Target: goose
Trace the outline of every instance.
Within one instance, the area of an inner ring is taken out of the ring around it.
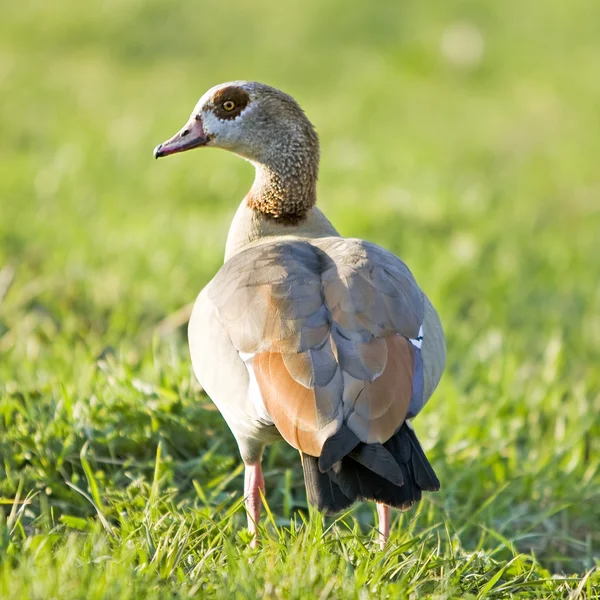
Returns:
[[[432,395],[444,370],[446,349],[440,317],[404,263],[392,253],[369,241],[342,237],[315,204],[320,153],[317,132],[297,102],[286,93],[259,82],[237,81],[217,85],[201,96],[184,128],[154,149],[155,159],[205,146],[229,150],[250,162],[255,168],[255,181],[236,211],[226,240],[224,264],[197,298],[187,327],[192,366],[199,383],[220,411],[235,438],[245,467],[244,496],[252,547],[256,547],[264,483],[261,461],[265,445],[283,439],[300,453],[308,502],[326,514],[336,514],[360,500],[377,502],[379,542],[384,548],[389,536],[391,506],[404,511],[421,499],[422,491],[439,491],[440,483],[417,438],[411,422]]]

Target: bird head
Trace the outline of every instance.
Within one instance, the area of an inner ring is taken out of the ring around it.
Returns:
[[[201,97],[184,127],[175,135],[155,148],[154,156],[158,158],[199,147],[214,147],[229,150],[253,162],[269,165],[281,155],[295,149],[302,152],[311,151],[318,156],[318,139],[313,127],[301,108],[292,97],[272,87],[255,82],[237,81],[222,84],[212,88]]]

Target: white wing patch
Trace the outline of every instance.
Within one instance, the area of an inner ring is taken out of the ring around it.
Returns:
[[[252,361],[255,354],[251,353],[239,352],[239,356],[243,360],[248,372],[249,378],[248,395],[249,399],[256,411],[258,417],[261,422],[267,425],[273,425],[273,422],[266,409],[252,365]]]
[[[419,349],[421,349],[424,337],[424,329],[422,324],[419,329],[418,336],[415,338],[409,338],[410,343],[412,344]]]

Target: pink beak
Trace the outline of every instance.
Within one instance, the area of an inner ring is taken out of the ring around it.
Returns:
[[[158,158],[185,151],[202,146],[205,146],[210,140],[209,136],[205,133],[200,116],[195,116],[176,134],[171,138],[155,147],[154,152],[154,157]]]

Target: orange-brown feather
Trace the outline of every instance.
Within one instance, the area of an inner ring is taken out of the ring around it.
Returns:
[[[336,411],[335,405],[323,397],[318,405],[315,388],[308,388],[298,383],[288,370],[296,365],[301,369],[308,368],[303,360],[288,360],[280,353],[267,351],[255,355],[251,363],[265,407],[283,437],[294,447],[310,456],[320,456],[323,444],[327,436],[323,435],[323,421],[330,422]],[[361,440],[367,443],[386,442],[395,432],[405,419],[411,399],[414,364],[414,355],[411,344],[403,336],[395,335],[385,338],[387,364],[381,375],[371,382],[365,381],[354,387],[358,392],[348,416],[348,425]]]
[[[371,443],[377,442],[384,443],[391,437],[406,418],[412,395],[414,364],[414,354],[410,342],[401,336],[397,335],[385,338],[388,352],[388,360],[385,369],[381,375],[372,382],[365,382],[364,392],[360,396],[355,404],[355,412],[368,421],[368,429],[364,441]]]
[[[282,436],[289,444],[307,454],[319,457],[324,440],[320,441],[318,435],[320,428],[317,422],[317,414],[315,393],[314,389],[309,389],[296,382],[290,375],[286,367],[281,354],[267,351],[254,356],[252,364],[264,404],[268,412]]]

